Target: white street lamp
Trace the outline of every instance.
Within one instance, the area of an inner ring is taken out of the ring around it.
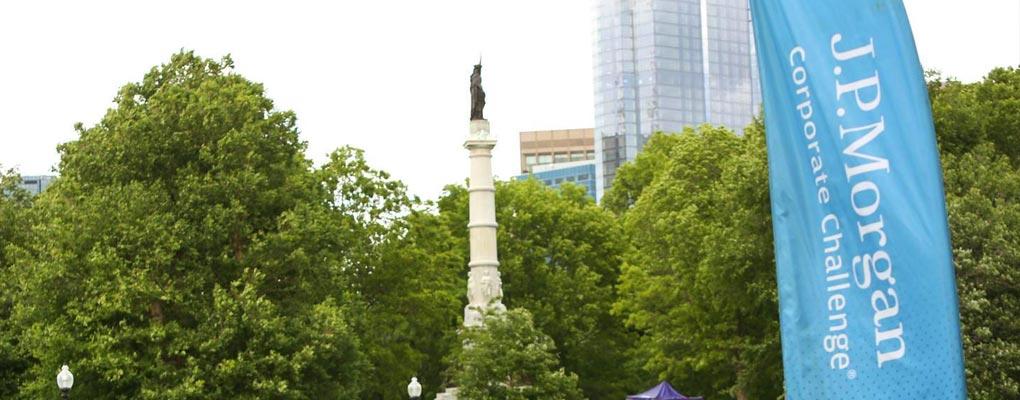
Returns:
[[[60,372],[58,374],[56,379],[57,381],[57,385],[61,392],[62,398],[67,399],[74,382],[74,378],[67,365],[63,365]]]
[[[422,391],[422,386],[418,381],[416,377],[413,377],[411,381],[407,387],[409,397],[413,400],[421,399],[420,398]]]

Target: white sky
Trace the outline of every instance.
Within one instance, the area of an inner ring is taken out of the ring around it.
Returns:
[[[100,120],[120,85],[139,80],[150,67],[164,62],[179,49],[192,49],[209,58],[231,53],[240,74],[265,85],[277,108],[295,110],[310,157],[319,162],[334,148],[348,144],[364,149],[371,164],[406,182],[414,194],[434,199],[445,184],[463,182],[467,174],[467,152],[460,147],[468,131],[468,78],[479,53],[483,53],[486,116],[500,140],[494,160],[496,174],[506,179],[519,169],[518,131],[588,127],[593,125],[591,52],[592,18],[591,0],[403,0],[320,2],[208,1],[171,1],[25,1],[0,3],[0,165],[16,168],[26,175],[49,173],[59,160],[56,145],[76,138],[72,125],[79,121],[91,126]],[[905,0],[924,68],[934,68],[965,81],[978,80],[994,66],[1020,65],[1020,0]]]

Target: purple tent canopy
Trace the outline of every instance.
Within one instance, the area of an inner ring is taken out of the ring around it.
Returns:
[[[668,382],[664,381],[651,389],[642,393],[628,396],[626,400],[703,400],[703,397],[687,397],[679,394]]]

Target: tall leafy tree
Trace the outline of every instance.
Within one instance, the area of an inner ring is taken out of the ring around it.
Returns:
[[[995,150],[1008,157],[1014,166],[1020,166],[1020,137],[1016,134],[1020,128],[1020,68],[1010,67],[993,69],[982,81],[966,84],[951,78],[946,78],[935,72],[930,72],[928,78],[928,87],[939,144],[943,154],[962,154],[989,142]]]
[[[343,217],[345,231],[320,232],[319,236],[344,238],[345,260],[341,273],[346,292],[357,294],[350,297],[351,307],[359,317],[355,321],[355,328],[370,365],[366,367],[367,378],[358,399],[401,399],[406,397],[406,382],[415,375],[424,385],[424,395],[431,395],[441,388],[441,374],[446,368],[444,358],[458,342],[456,336],[465,284],[462,275],[466,262],[461,256],[458,242],[441,219],[417,199],[409,197],[403,184],[391,178],[386,172],[373,169],[365,162],[362,150],[343,148],[332,154],[330,162],[317,171],[320,180],[333,190],[332,212]]]
[[[1012,399],[1020,396],[1020,322],[1003,316],[1020,314],[1020,228],[1020,130],[1020,68],[996,68],[980,82],[966,84],[934,74],[929,79],[929,90],[944,169],[947,204],[957,276],[969,396],[975,399]]]
[[[454,380],[459,384],[459,397],[468,400],[579,400],[583,398],[576,375],[565,371],[559,364],[553,340],[536,327],[531,314],[526,310],[518,308],[501,315],[486,315],[484,327],[466,329],[462,336],[466,346],[455,354],[457,367]]]
[[[17,330],[11,322],[12,308],[15,301],[13,281],[14,277],[10,272],[13,260],[9,252],[18,246],[25,245],[31,223],[28,219],[31,200],[30,194],[19,187],[20,176],[13,170],[0,171],[0,398],[12,398],[17,392],[17,383],[21,380],[21,376],[28,368],[31,362],[28,356],[18,345]]]
[[[80,138],[61,146],[60,180],[39,198],[33,210],[37,222],[27,243],[15,252],[16,301],[12,319],[20,331],[20,347],[36,360],[19,389],[23,398],[42,398],[52,394],[52,375],[61,364],[70,363],[77,377],[76,393],[81,397],[175,399],[202,398],[355,398],[361,389],[367,364],[354,332],[348,269],[358,266],[356,235],[365,229],[355,213],[346,211],[338,199],[339,182],[371,181],[373,177],[344,175],[350,172],[331,168],[351,155],[339,151],[322,171],[314,172],[298,136],[294,113],[276,110],[262,87],[233,72],[230,57],[212,61],[184,51],[119,91],[113,108],[93,127],[78,126]]]
[[[641,384],[630,365],[627,351],[635,337],[624,326],[621,319],[611,314],[625,241],[615,216],[596,206],[580,186],[567,185],[555,191],[534,180],[497,182],[496,202],[498,249],[504,294],[503,303],[510,307],[525,308],[533,313],[535,326],[553,339],[559,357],[567,371],[577,374],[586,397],[597,399],[620,399]],[[461,252],[467,258],[468,195],[462,186],[450,186],[438,203],[440,214],[462,243]]]
[[[624,265],[616,311],[627,318],[627,324],[643,333],[638,347],[644,369],[681,387],[684,392],[742,399],[774,398],[783,392],[774,261],[763,128],[756,122],[741,137],[726,129],[706,126],[671,136],[656,135],[646,145],[643,156],[619,169],[625,195],[619,194],[616,184],[607,198],[615,201],[610,205],[623,214],[623,225],[630,242]]]
[[[412,376],[417,376],[423,385],[423,396],[430,397],[443,388],[443,374],[448,366],[447,354],[462,345],[455,334],[462,323],[463,300],[466,284],[464,270],[467,263],[460,252],[459,243],[442,222],[440,216],[424,210],[416,210],[394,224],[386,239],[379,247],[380,259],[372,274],[364,276],[360,287],[365,298],[366,321],[362,336],[366,350],[374,367],[368,390],[360,398],[401,399],[406,398],[406,385]]]
[[[957,276],[969,393],[973,399],[1010,399],[1020,397],[1020,323],[1013,318],[1002,318],[1020,312],[1020,201],[1020,171],[1010,165],[1009,158],[996,153],[991,144],[986,143],[961,156],[944,155],[947,199]]]

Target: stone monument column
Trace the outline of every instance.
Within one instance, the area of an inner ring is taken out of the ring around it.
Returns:
[[[464,326],[468,328],[482,327],[484,322],[484,311],[505,312],[507,308],[501,303],[502,293],[497,252],[497,226],[495,212],[495,190],[492,172],[492,151],[496,144],[496,137],[490,133],[489,124],[482,114],[485,103],[485,94],[481,84],[481,66],[480,62],[475,67],[470,78],[471,110],[468,136],[463,146],[469,151],[470,171],[468,187],[469,197],[469,228],[470,255],[468,279],[468,303],[464,312]],[[452,387],[437,395],[436,400],[458,400],[458,388]]]
[[[492,151],[496,144],[496,138],[490,133],[488,121],[483,119],[470,120],[469,135],[463,146],[469,151],[470,162],[469,189],[469,220],[470,256],[468,282],[468,304],[465,309],[464,327],[480,327],[483,322],[483,311],[490,310],[501,312],[507,310],[501,302],[502,293],[497,252],[497,226],[495,214],[495,191],[491,165]]]

